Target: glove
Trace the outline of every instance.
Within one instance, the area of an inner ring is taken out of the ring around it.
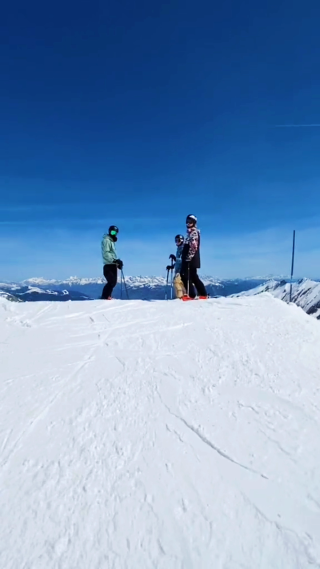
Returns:
[[[123,264],[122,260],[118,259],[115,262],[116,265],[119,270],[122,270],[123,266]]]
[[[166,270],[168,271],[173,270],[174,266],[175,265],[167,265]]]
[[[169,259],[170,259],[174,262],[176,262],[176,256],[173,254],[172,253],[169,257]]]

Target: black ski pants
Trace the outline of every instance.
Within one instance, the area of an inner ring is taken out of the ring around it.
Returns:
[[[203,283],[199,277],[197,273],[197,269],[191,266],[186,266],[185,270],[181,276],[184,286],[187,292],[189,291],[189,295],[192,299],[196,297],[195,288],[196,288],[198,296],[207,296],[207,292],[205,287]]]
[[[106,264],[103,268],[103,273],[108,283],[104,286],[101,299],[107,299],[112,296],[112,292],[117,283],[117,266],[114,264]]]

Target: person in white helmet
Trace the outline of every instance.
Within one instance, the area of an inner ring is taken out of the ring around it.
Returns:
[[[197,218],[195,215],[189,214],[186,219],[187,232],[182,253],[182,264],[180,272],[183,283],[190,298],[195,298],[196,296],[195,288],[200,299],[201,298],[207,298],[207,292],[203,283],[200,279],[197,273],[197,269],[199,269],[201,265],[200,260],[200,231],[197,227]]]

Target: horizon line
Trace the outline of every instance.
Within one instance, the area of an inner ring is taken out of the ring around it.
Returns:
[[[316,128],[320,128],[320,123],[308,123],[306,124],[279,124],[273,125],[273,128],[308,128],[308,127],[312,128],[312,127]]]

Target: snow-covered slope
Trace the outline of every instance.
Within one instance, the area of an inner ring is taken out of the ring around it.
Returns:
[[[311,279],[304,279],[292,284],[292,301],[304,310],[308,314],[312,315],[318,319],[320,319],[320,282],[309,280]],[[268,292],[275,297],[289,303],[290,295],[290,284],[286,283],[286,281],[271,281],[260,286],[248,291],[240,293],[238,296],[256,295],[261,293]]]
[[[188,303],[179,302],[103,301],[60,303],[11,303],[0,298],[0,567],[7,569],[137,569],[301,569],[320,566],[320,396],[319,381],[320,359],[320,326],[300,309],[263,294],[256,297],[226,298]]]
[[[0,298],[1,298],[14,302],[21,302],[22,300],[10,293],[5,291],[1,291],[0,289]]]

